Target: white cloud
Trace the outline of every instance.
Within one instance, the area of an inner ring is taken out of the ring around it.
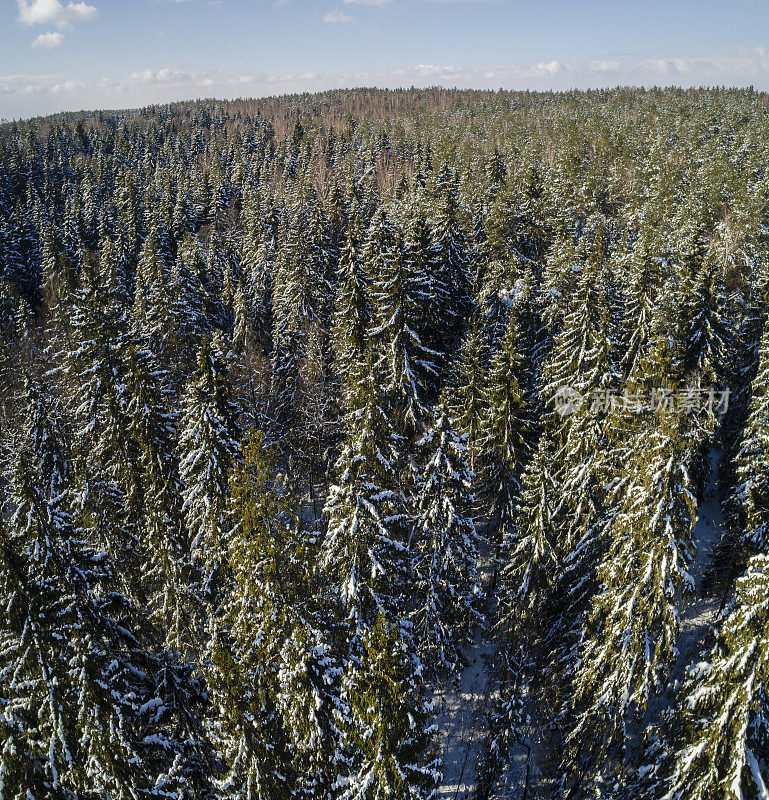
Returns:
[[[18,19],[23,25],[29,26],[47,24],[52,24],[61,30],[69,30],[74,22],[91,22],[98,18],[99,13],[97,8],[84,2],[69,2],[66,6],[59,0],[17,0],[19,12]]]
[[[31,47],[36,48],[40,47],[47,48],[54,48],[60,46],[64,43],[66,38],[65,35],[60,32],[51,31],[53,32],[42,33],[33,41]]]
[[[335,10],[327,13],[323,16],[323,23],[340,24],[345,24],[354,23],[355,19],[351,16],[340,11]]]
[[[371,6],[374,7],[382,7],[386,6],[390,4],[391,0],[343,0],[344,4],[349,5]]]
[[[83,82],[59,75],[28,76],[22,75],[0,76],[3,116],[29,116],[79,108],[123,108],[205,97],[250,97],[361,86],[398,87],[443,85],[449,87],[491,89],[545,89],[596,88],[623,85],[677,85],[686,87],[704,85],[754,86],[758,89],[769,90],[769,52],[762,47],[737,49],[727,53],[685,57],[650,58],[640,55],[583,61],[543,61],[530,64],[489,64],[468,66],[428,63],[344,73],[302,73],[274,74],[244,70],[185,71],[174,66],[137,71],[118,79],[106,78]]]

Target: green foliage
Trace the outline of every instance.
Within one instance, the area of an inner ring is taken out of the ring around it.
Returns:
[[[667,756],[646,779],[649,795],[687,800],[741,799],[748,797],[760,797],[765,792],[769,778],[765,756],[769,742],[769,696],[766,691],[769,683],[769,560],[763,555],[754,557],[735,587],[734,599],[720,628],[715,646],[707,659],[691,667],[668,726],[671,748]]]
[[[435,797],[440,774],[433,750],[434,729],[429,725],[429,717],[413,675],[413,666],[396,628],[381,614],[371,629],[364,634],[362,660],[345,674],[342,687],[342,697],[349,709],[342,723],[343,743],[349,754],[350,774],[340,774],[336,784],[339,800],[383,800],[390,797],[399,800],[420,800]]]
[[[423,696],[461,678],[459,671],[481,603],[487,604],[497,649],[488,662],[491,720],[475,784],[480,797],[515,793],[529,746],[528,796],[561,789],[573,799],[650,787],[650,796],[757,796],[766,771],[765,716],[763,688],[763,558],[766,547],[766,446],[767,134],[764,94],[749,90],[623,89],[560,93],[476,92],[436,89],[392,92],[368,89],[224,102],[209,100],[114,112],[84,112],[0,125],[0,527],[3,531],[0,678],[0,795],[58,800],[118,796],[313,798],[368,796],[427,797],[436,789]],[[729,497],[726,535],[711,555],[701,546],[693,573],[703,597],[688,595],[694,504],[718,501],[704,495],[704,464],[719,460],[718,492]],[[732,389],[729,413],[660,414],[625,404],[713,387]],[[692,648],[716,635],[716,649],[679,698],[672,695]],[[683,633],[677,617],[688,605],[721,602],[731,611],[717,634],[703,613]],[[631,777],[643,734],[660,758],[636,781]],[[554,394],[565,385],[583,396],[572,413],[555,414]],[[260,430],[241,454],[239,420]],[[46,684],[40,653],[49,654],[56,683]],[[477,549],[472,515],[490,534]],[[373,713],[371,698],[389,712],[385,721]],[[714,598],[710,567],[724,593]]]

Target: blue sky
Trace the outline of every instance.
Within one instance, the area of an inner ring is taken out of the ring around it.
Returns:
[[[186,98],[257,96],[360,85],[557,89],[621,85],[734,85],[769,89],[769,1],[765,0],[585,0],[229,0],[0,0],[0,118],[8,119],[82,108],[122,108]]]

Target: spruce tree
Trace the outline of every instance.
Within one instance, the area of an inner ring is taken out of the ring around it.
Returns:
[[[483,481],[490,496],[492,509],[500,516],[500,525],[505,526],[511,518],[514,503],[519,487],[518,474],[525,452],[524,434],[526,430],[523,393],[520,382],[522,359],[519,349],[519,335],[515,318],[511,315],[505,333],[492,359],[486,382],[485,401],[485,413],[481,424],[480,445],[483,461]]]
[[[418,602],[412,614],[415,641],[420,658],[432,669],[450,669],[461,662],[460,644],[467,639],[471,624],[480,622],[479,602],[481,590],[477,573],[477,535],[471,515],[472,497],[470,493],[471,479],[467,463],[467,450],[464,440],[456,434],[445,406],[439,406],[434,412],[431,425],[417,444],[420,468],[416,484],[416,517],[411,536],[412,571]]]
[[[568,739],[575,763],[592,771],[591,779],[600,781],[610,755],[623,754],[639,714],[646,708],[652,695],[661,690],[664,671],[673,659],[678,628],[677,597],[694,586],[688,571],[692,556],[696,506],[686,465],[686,438],[681,420],[671,415],[662,415],[656,426],[637,435],[627,483],[618,484],[620,509],[612,524],[610,548],[598,572],[601,586],[586,624],[573,689],[577,715]]]
[[[207,675],[215,714],[211,721],[212,739],[227,765],[219,786],[225,797],[276,799],[291,797],[299,777],[294,768],[279,707],[279,678],[282,648],[297,624],[297,601],[307,589],[307,557],[297,530],[296,514],[291,499],[277,482],[273,453],[263,447],[263,436],[251,435],[244,449],[244,460],[232,473],[229,512],[232,528],[226,542],[221,540],[221,582],[228,588],[210,619],[210,639],[207,646]]]
[[[432,743],[434,729],[429,722],[429,715],[414,675],[414,665],[395,627],[380,614],[370,630],[363,636],[363,653],[360,664],[353,664],[343,678],[342,698],[349,710],[342,718],[343,744],[349,759],[349,772],[340,771],[336,786],[338,800],[423,800],[437,796],[437,784],[440,779],[439,762],[434,755]]]
[[[230,398],[227,378],[218,349],[217,341],[204,338],[197,356],[197,369],[186,386],[178,446],[180,457],[179,469],[182,483],[183,513],[193,556],[205,566],[205,592],[216,591],[216,587],[208,585],[226,559],[226,523],[225,514],[228,495],[229,474],[237,453],[238,432],[236,422],[236,410]]]
[[[439,204],[438,212],[433,231],[434,289],[431,306],[431,315],[434,319],[436,326],[444,336],[453,337],[461,328],[463,322],[471,308],[469,263],[466,248],[465,236],[460,225],[457,198],[455,189],[447,184]],[[448,308],[444,308],[440,298],[444,293],[448,303]]]
[[[735,800],[765,796],[769,782],[769,767],[765,759],[769,744],[769,596],[769,558],[762,554],[752,558],[745,573],[736,583],[734,597],[719,628],[715,645],[707,658],[691,667],[676,703],[676,708],[665,729],[664,749],[652,753],[657,763],[645,768],[641,783],[648,797],[662,797],[680,800]]]
[[[476,462],[482,446],[483,423],[487,414],[486,371],[486,351],[480,327],[475,320],[471,324],[460,348],[453,366],[449,389],[446,393],[448,404],[458,430],[467,437],[468,455],[470,470],[476,480],[480,477],[476,472]]]
[[[370,331],[370,337],[382,362],[382,370],[386,378],[385,390],[392,407],[392,417],[397,420],[403,432],[411,433],[419,430],[426,414],[425,406],[430,381],[437,373],[431,360],[436,354],[422,343],[418,329],[427,291],[426,276],[412,259],[407,262],[394,234],[388,250],[377,254],[377,271],[374,277],[373,296],[374,326]],[[388,235],[381,232],[383,240]]]
[[[132,629],[128,599],[108,589],[111,565],[105,555],[92,550],[72,523],[68,491],[49,498],[40,493],[41,473],[24,455],[19,460],[11,498],[13,511],[9,528],[0,538],[0,593],[6,617],[0,632],[0,687],[4,708],[0,727],[5,735],[0,757],[3,793],[10,797],[67,797],[108,796],[129,800],[154,793],[174,791],[170,779],[149,769],[152,736],[141,717],[144,704],[151,701],[146,681],[145,660]]]
[[[368,284],[369,280],[363,268],[362,262],[360,221],[357,214],[353,213],[350,217],[344,244],[341,251],[338,270],[339,277],[333,321],[333,342],[338,371],[345,384],[356,374],[355,370],[365,357],[368,331],[371,321],[371,302]]]
[[[321,554],[323,569],[337,588],[350,615],[363,627],[371,625],[380,611],[397,612],[402,606],[405,593],[404,581],[409,567],[406,546],[407,514],[398,479],[399,441],[379,393],[383,376],[376,366],[370,349],[366,364],[359,374],[359,389],[352,398],[346,424],[347,430],[346,441],[337,465],[338,482],[331,487],[325,511],[328,519],[328,528]]]
[[[141,581],[153,618],[164,632],[166,646],[180,653],[190,638],[191,601],[189,595],[192,573],[189,555],[189,542],[182,524],[181,503],[181,488],[175,451],[176,417],[167,411],[161,388],[162,373],[158,370],[150,353],[132,347],[128,355],[126,382],[128,397],[126,409],[127,433],[132,442],[139,468],[141,497],[137,499],[143,559]]]
[[[736,458],[736,469],[738,484],[732,496],[744,521],[743,544],[752,549],[765,550],[769,549],[769,456],[769,416],[766,409],[766,403],[769,396],[769,327],[761,338],[758,372],[751,386],[751,397],[746,424],[743,430]]]
[[[721,384],[727,335],[724,325],[724,293],[719,265],[712,259],[707,259],[694,277],[685,273],[678,295],[677,310],[680,316],[676,332],[679,354],[677,366],[682,375],[690,375],[697,387]]]
[[[563,543],[557,540],[562,530],[561,510],[564,500],[562,491],[554,472],[552,444],[547,434],[543,434],[533,457],[522,475],[521,501],[507,534],[505,546],[509,554],[504,573],[505,598],[502,603],[502,618],[505,629],[519,628],[525,620],[530,624],[544,616],[546,604],[549,599],[559,572],[559,556],[563,551]]]

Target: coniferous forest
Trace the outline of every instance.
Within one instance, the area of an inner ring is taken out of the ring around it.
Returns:
[[[769,96],[752,90],[633,90],[554,93],[371,89],[257,100],[188,102],[133,111],[70,113],[0,126],[0,795],[1,800],[426,800],[430,798],[752,800],[769,797],[769,261]]]

